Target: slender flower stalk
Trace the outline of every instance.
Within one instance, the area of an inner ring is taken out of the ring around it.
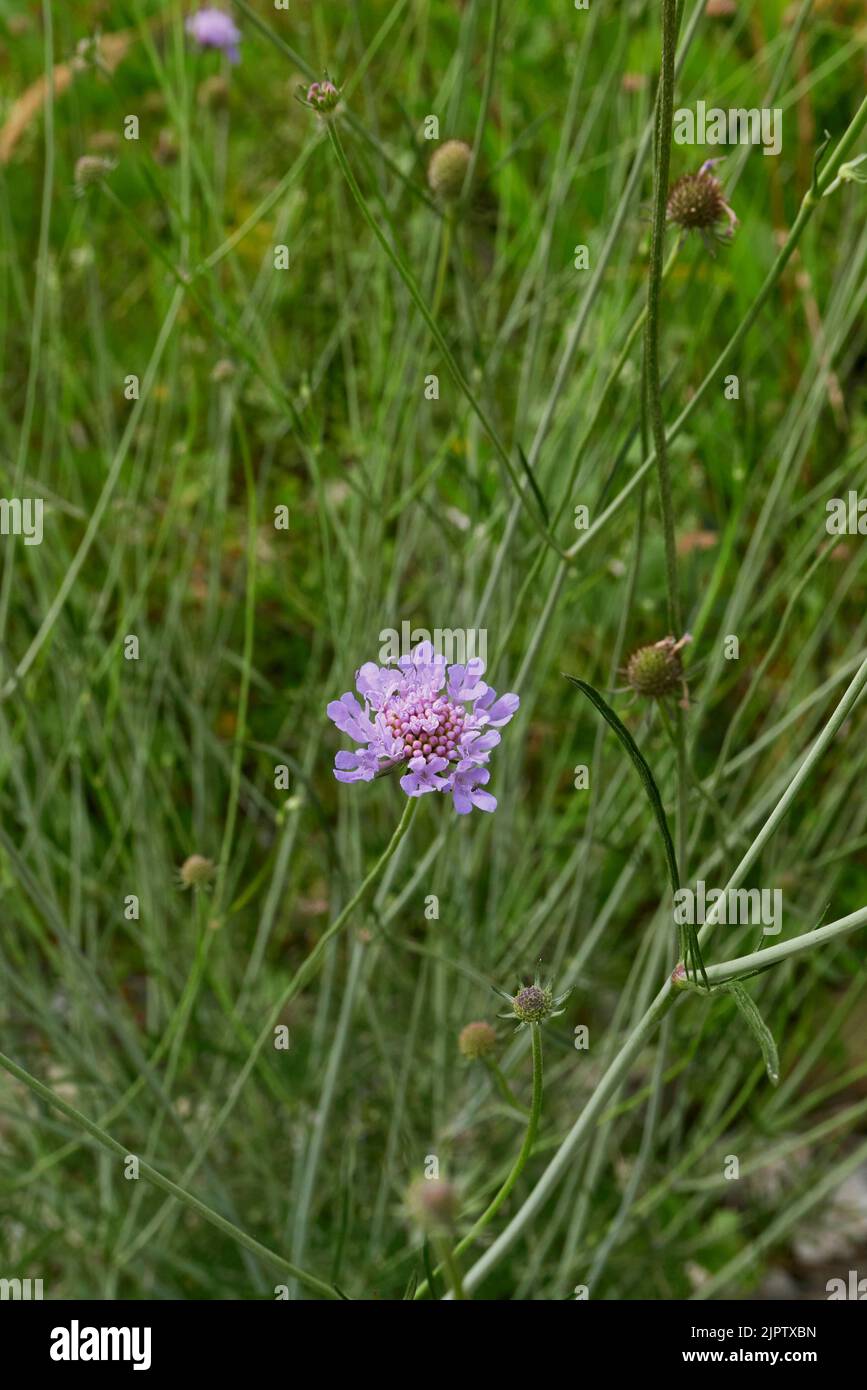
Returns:
[[[666,224],[673,114],[677,20],[677,0],[662,0],[662,60],[657,116],[651,249],[645,336],[645,354],[648,416],[654,443],[665,546],[669,630],[679,635],[683,630],[678,574],[674,513],[664,417],[662,407],[659,353],[661,287],[664,268],[664,241]],[[681,876],[686,875],[688,776],[688,765],[683,711],[679,707],[675,713],[675,734],[677,781],[677,862]]]
[[[511,1246],[545,1202],[570,1163],[576,1151],[590,1137],[595,1124],[677,998],[686,993],[667,979],[598,1083],[596,1089],[524,1203],[485,1255],[466,1274],[464,1284],[471,1291],[476,1288]],[[787,813],[804,784],[836,736],[840,728],[867,689],[867,657],[795,773],[780,800],[725,885],[723,896],[741,883]],[[800,950],[810,949],[867,923],[867,908],[808,934]],[[779,960],[796,953],[799,938],[758,953],[762,966],[773,962],[772,951]],[[714,903],[698,936],[702,946],[717,923],[719,905]],[[707,967],[709,978],[731,978],[733,961],[722,967]],[[744,957],[738,964],[749,963],[747,973],[756,967],[754,957]]]
[[[532,1041],[533,1081],[531,1106],[527,1129],[521,1148],[514,1164],[503,1184],[491,1202],[467,1233],[455,1247],[453,1256],[458,1257],[475,1242],[509,1196],[525,1167],[534,1147],[541,1115],[543,1092],[543,1070],[541,1026],[538,1022],[530,1025]],[[416,1291],[415,1298],[419,1299],[424,1297],[430,1287],[425,1279]]]
[[[498,456],[505,467],[522,503],[541,536],[558,554],[562,552],[528,497],[530,490],[519,475],[509,453],[450,349],[409,268],[398,251],[390,242],[371,213],[350,165],[334,122],[330,119],[327,123],[327,132],[339,166],[355,201],[365,220],[390,261],[397,271],[424,320],[456,383],[487,434]]]
[[[867,126],[867,96],[861,105],[819,175],[804,196],[797,216],[783,245],[778,252],[761,288],[741,322],[692,396],[666,432],[666,446],[679,436],[711,388],[719,382],[721,374],[745,339],[770,298],[801,239],[819,203],[832,186],[848,153]],[[615,514],[656,463],[655,449],[643,462],[613,500],[566,552],[567,561],[573,561]]]

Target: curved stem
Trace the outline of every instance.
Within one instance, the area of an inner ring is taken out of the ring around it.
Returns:
[[[526,1115],[528,1110],[515,1096],[499,1064],[491,1059],[486,1059],[486,1065],[504,1101],[512,1108]]]
[[[455,1247],[453,1256],[459,1256],[471,1245],[507,1199],[526,1165],[534,1146],[541,1114],[543,1090],[543,1070],[541,1028],[539,1024],[532,1024],[533,1089],[529,1120],[523,1143],[514,1165],[500,1189],[470,1230]],[[415,1299],[422,1298],[428,1289],[428,1282],[424,1281],[416,1291]]]
[[[608,1067],[589,1100],[531,1192],[501,1234],[488,1250],[467,1273],[464,1280],[465,1289],[472,1290],[478,1286],[545,1202],[570,1161],[575,1150],[588,1135],[653,1033],[678,996],[667,980],[642,1017],[618,1054]]]

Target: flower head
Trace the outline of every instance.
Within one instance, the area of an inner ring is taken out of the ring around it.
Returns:
[[[74,187],[77,195],[81,196],[87,188],[102,181],[116,166],[115,161],[94,155],[83,155],[76,162],[74,172]]]
[[[496,1032],[490,1023],[483,1021],[475,1021],[467,1024],[461,1031],[458,1038],[458,1044],[459,1050],[464,1057],[470,1060],[477,1060],[488,1056],[496,1049],[497,1039]]]
[[[340,91],[326,76],[322,82],[314,82],[307,88],[303,103],[322,114],[328,114],[336,108],[340,100]]]
[[[393,666],[380,667],[368,662],[356,673],[356,688],[363,704],[349,691],[327,706],[328,717],[359,746],[352,751],[342,750],[336,754],[334,776],[341,782],[367,781],[401,766],[406,769],[399,782],[406,795],[413,797],[436,791],[451,794],[455,810],[463,815],[475,808],[486,811],[496,810],[496,798],[484,788],[490,776],[486,765],[501,736],[499,732],[519,708],[519,696],[511,693],[500,696],[481,679],[485,668],[480,659],[448,667],[430,642],[422,642]]]
[[[464,142],[457,140],[449,140],[433,153],[428,166],[428,182],[433,193],[443,202],[452,203],[459,199],[463,189],[465,177],[472,157],[471,147]]]
[[[457,1190],[453,1184],[443,1179],[422,1177],[412,1183],[406,1194],[406,1205],[410,1214],[422,1230],[434,1234],[451,1230],[457,1216],[459,1203]]]
[[[185,860],[178,873],[180,883],[183,888],[198,888],[204,886],[213,878],[216,867],[212,860],[197,854],[190,856]]]
[[[558,996],[554,995],[551,981],[543,985],[537,973],[533,985],[521,985],[514,996],[498,989],[497,991],[511,1006],[510,1012],[499,1017],[518,1019],[518,1031],[532,1024],[540,1024],[560,1015],[565,1011],[559,1007],[565,1000],[571,991],[571,987]]]
[[[629,659],[626,670],[626,677],[629,685],[636,694],[649,698],[662,699],[677,693],[685,685],[681,655],[682,648],[693,639],[687,634],[677,642],[671,635],[654,644],[638,648]]]
[[[240,59],[238,46],[242,35],[230,16],[217,7],[205,7],[187,17],[185,29],[201,48],[214,48],[224,51],[231,63],[237,63]]]
[[[708,246],[711,238],[719,240],[733,237],[738,218],[727,202],[721,182],[711,171],[718,160],[707,160],[696,173],[683,175],[669,189],[667,204],[667,220],[685,231],[699,231]],[[719,224],[725,219],[729,223],[724,231],[720,231]]]

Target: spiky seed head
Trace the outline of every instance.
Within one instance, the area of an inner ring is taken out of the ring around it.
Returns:
[[[563,1012],[561,1006],[570,992],[571,987],[559,995],[554,995],[552,981],[543,984],[537,973],[533,985],[521,985],[514,996],[498,989],[497,992],[510,1004],[510,1011],[499,1016],[517,1020],[519,1031],[525,1027],[535,1024],[539,1024],[560,1016]]]
[[[683,670],[680,652],[680,644],[672,637],[667,637],[655,644],[641,647],[632,654],[627,665],[626,675],[628,683],[637,694],[648,698],[661,699],[677,693],[683,682]]]
[[[450,140],[437,149],[432,156],[428,168],[428,180],[430,188],[437,198],[446,203],[453,203],[460,197],[472,155],[471,147],[461,140]]]
[[[212,860],[197,854],[188,857],[184,862],[179,871],[180,882],[183,888],[199,887],[207,883],[212,879],[215,872],[215,866]]]
[[[458,1046],[462,1055],[470,1060],[477,1060],[488,1056],[495,1050],[497,1043],[497,1037],[494,1029],[487,1021],[476,1021],[467,1024],[462,1030],[458,1039]]]
[[[457,1217],[459,1204],[457,1190],[453,1184],[443,1179],[421,1177],[411,1184],[406,1195],[406,1206],[413,1219],[425,1232],[432,1233],[447,1231],[453,1228]]]
[[[720,221],[729,215],[721,182],[712,174],[703,170],[682,176],[670,187],[667,203],[667,219],[685,230],[711,231]]]
[[[521,1022],[530,1023],[542,1021],[549,1014],[553,1000],[552,991],[536,985],[531,985],[523,988],[513,997],[513,1006],[515,1015]]]

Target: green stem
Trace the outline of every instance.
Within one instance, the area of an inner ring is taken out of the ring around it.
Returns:
[[[834,922],[755,952],[707,967],[707,975],[710,985],[726,983],[821,946],[830,941],[843,936],[867,923],[867,907],[864,907]]]
[[[255,1041],[243,1066],[231,1086],[223,1104],[199,1142],[196,1155],[185,1171],[184,1178],[188,1181],[196,1172],[206,1157],[211,1142],[229,1117],[266,1043],[273,1039],[273,1030],[286,1006],[310,980],[316,972],[329,943],[343,927],[376,883],[406,834],[417,810],[420,798],[407,798],[403,813],[388,845],[359,888],[305,959],[282,992]],[[164,1206],[154,1216],[128,1252],[128,1257],[148,1242],[159,1227],[166,1213]]]
[[[571,1160],[575,1150],[590,1132],[659,1024],[675,1001],[677,994],[667,979],[662,988],[600,1080],[594,1092],[535,1186],[513,1218],[489,1249],[465,1275],[464,1285],[470,1291],[477,1287],[543,1205]]]
[[[491,1059],[485,1059],[485,1063],[504,1101],[512,1108],[526,1114],[526,1106],[522,1105],[513,1092],[499,1064]]]
[[[276,1252],[263,1245],[207,1206],[192,1194],[169,1179],[142,1159],[137,1159],[138,1171],[147,1181],[180,1202],[250,1252],[276,1266],[311,1290],[329,1299],[338,1299],[342,1296],[330,1285],[292,1264]],[[101,1145],[124,1161],[130,1156],[130,1151],[95,1123],[36,1079],[4,1054],[0,1052],[0,1066],[44,1101],[86,1131]]]
[[[667,980],[599,1082],[593,1094],[532,1191],[508,1225],[487,1252],[466,1274],[466,1288],[474,1289],[501,1258],[545,1201],[612,1096],[616,1092],[631,1066],[671,1006],[675,992]],[[722,897],[711,909],[698,937],[702,944],[718,921],[719,904],[730,889],[740,884],[780,824],[801,788],[823,755],[867,687],[867,663],[865,659],[822,731],[803,760],[785,792],[729,879]],[[768,964],[770,950],[791,954],[855,928],[867,919],[867,908],[849,917],[759,954],[762,966]],[[718,974],[733,968],[730,961],[727,967],[715,968]]]
[[[452,1291],[446,1296],[455,1300],[462,1301],[466,1299],[466,1295],[459,1265],[456,1258],[456,1252],[451,1249],[447,1238],[436,1238],[434,1243],[440,1262],[437,1270],[445,1270]]]
[[[443,227],[434,296],[431,312],[434,317],[438,315],[441,305],[444,289],[453,234],[454,220],[454,212],[450,209],[444,214]]]
[[[811,189],[805,194],[798,214],[785,243],[776,257],[756,298],[735,332],[689,401],[666,433],[666,444],[670,444],[681,432],[711,388],[718,384],[722,372],[744,340],[770,297],[797,246],[816,207],[836,175],[846,155],[867,124],[867,99],[866,97],[827,163],[818,181],[816,194]],[[569,561],[573,560],[619,509],[657,461],[654,452],[639,467],[628,483],[594,522],[566,552]]]
[[[677,0],[662,0],[662,61],[659,92],[650,261],[645,339],[648,415],[654,444],[665,547],[668,617],[670,633],[678,640],[683,636],[678,574],[674,509],[662,403],[659,353],[661,288],[664,268],[664,245],[672,131],[677,21]],[[677,860],[681,876],[686,875],[688,769],[683,711],[678,707],[675,717],[677,796]],[[683,944],[682,952],[688,969],[691,962]]]
[[[522,1172],[532,1152],[538,1130],[541,1113],[543,1092],[543,1063],[540,1025],[532,1024],[533,1089],[529,1121],[522,1146],[514,1165],[500,1189],[470,1230],[455,1247],[454,1255],[458,1256],[474,1243],[483,1229],[487,1226],[510,1194]],[[415,1299],[422,1298],[428,1289],[428,1284],[425,1280],[416,1291]]]
[[[505,467],[522,503],[540,535],[559,555],[563,553],[528,500],[528,489],[524,485],[502,440],[477,398],[447,343],[410,270],[397,250],[390,242],[371,213],[348,161],[334,121],[330,119],[327,124],[328,135],[340,168],[354,199],[366,222],[402,280],[445,361],[457,385],[486,432],[495,450]]]

